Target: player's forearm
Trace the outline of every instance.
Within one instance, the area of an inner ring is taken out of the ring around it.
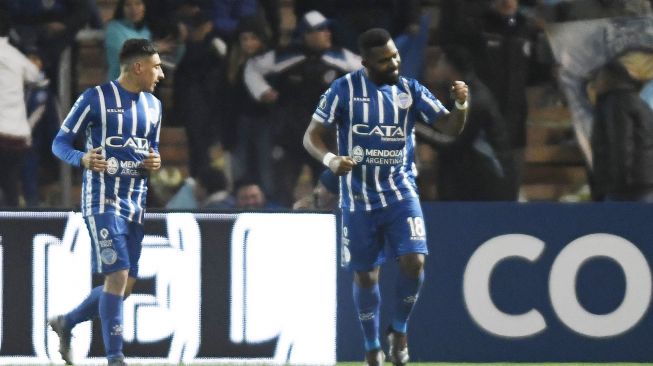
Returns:
[[[70,141],[60,132],[55,138],[52,145],[52,151],[55,156],[67,163],[74,166],[81,166],[81,162],[84,152],[74,149],[72,145],[72,141]]]
[[[329,153],[328,149],[318,128],[312,124],[311,124],[305,133],[303,139],[303,144],[308,153],[314,158],[319,161],[322,161],[325,155]]]
[[[454,137],[459,135],[463,130],[465,126],[467,118],[467,108],[464,109],[454,108],[454,110],[449,113],[442,123],[438,123],[436,127],[443,133],[450,136]]]

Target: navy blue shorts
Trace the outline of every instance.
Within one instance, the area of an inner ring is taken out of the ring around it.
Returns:
[[[111,213],[94,215],[85,217],[85,221],[91,238],[92,248],[92,266],[94,273],[109,274],[120,270],[129,269],[129,276],[134,278],[138,276],[139,261],[141,253],[144,234],[143,226],[135,222],[131,222],[124,218]]]
[[[417,199],[407,199],[392,204],[386,207],[369,211],[351,212],[347,210],[342,210],[342,224],[341,228],[342,242],[342,265],[353,271],[362,272],[370,271],[385,262],[386,258],[385,247],[388,247],[389,255],[396,259],[402,255],[414,253],[428,254],[424,221],[420,204]]]

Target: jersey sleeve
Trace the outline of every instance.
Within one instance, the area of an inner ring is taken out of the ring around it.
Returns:
[[[321,96],[317,107],[312,117],[313,119],[322,123],[326,126],[331,126],[341,119],[342,107],[342,98],[340,97],[338,92],[340,83],[339,84],[339,79],[332,83],[332,85]]]
[[[439,117],[449,114],[449,112],[443,104],[425,87],[418,82],[414,82],[416,90],[415,106],[423,122],[430,124],[434,124]]]
[[[82,157],[84,152],[74,149],[74,143],[75,139],[80,131],[84,131],[91,120],[92,116],[91,111],[94,99],[96,95],[94,89],[87,89],[77,100],[62,124],[58,133],[53,141],[52,148],[52,152],[60,159],[74,166],[80,166]]]

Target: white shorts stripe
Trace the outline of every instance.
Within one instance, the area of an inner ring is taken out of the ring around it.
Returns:
[[[394,165],[391,169],[388,179],[389,183],[391,187],[398,199],[398,200],[402,200],[403,198],[402,194],[401,193],[397,187],[394,181],[394,176],[395,168]]]
[[[114,193],[114,206],[116,211],[116,215],[120,215],[120,198],[119,194],[120,184],[120,178],[119,176],[115,178]]]
[[[131,222],[133,219],[133,217],[135,213],[135,208],[133,204],[132,198],[135,182],[135,178],[131,178],[127,196],[127,200],[129,207],[129,213],[128,218]]]
[[[100,249],[99,242],[97,234],[97,229],[95,219],[92,215],[87,217],[89,224],[92,238],[91,238],[95,249],[96,261],[95,260],[97,267],[95,272],[102,273],[102,263],[100,255]]]
[[[362,165],[362,177],[361,182],[362,180],[362,186],[361,188],[365,205],[365,209],[366,211],[370,211],[371,210],[371,206],[367,192],[366,176],[367,174],[367,165]]]

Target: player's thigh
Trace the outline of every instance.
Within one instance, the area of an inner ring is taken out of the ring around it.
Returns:
[[[143,225],[136,223],[132,222],[129,227],[129,231],[127,239],[127,246],[130,263],[129,277],[137,278],[139,269],[139,263],[142,251],[142,243],[144,236],[144,229]]]
[[[106,214],[98,214],[85,217],[85,221],[90,235],[92,246],[92,264],[94,272],[104,274],[112,273],[117,271],[130,268],[130,263],[129,252],[127,247],[128,227],[128,223],[126,219],[117,216],[112,213]]]
[[[372,214],[368,212],[351,212],[343,210],[341,215],[342,253],[342,264],[350,270],[359,272],[366,271],[370,271],[382,264],[385,259],[383,248],[383,241]]]
[[[415,199],[406,200],[400,201],[385,209],[383,219],[383,228],[385,240],[395,258],[407,254],[417,253],[428,254],[426,235],[426,229],[422,211],[419,201]]]

